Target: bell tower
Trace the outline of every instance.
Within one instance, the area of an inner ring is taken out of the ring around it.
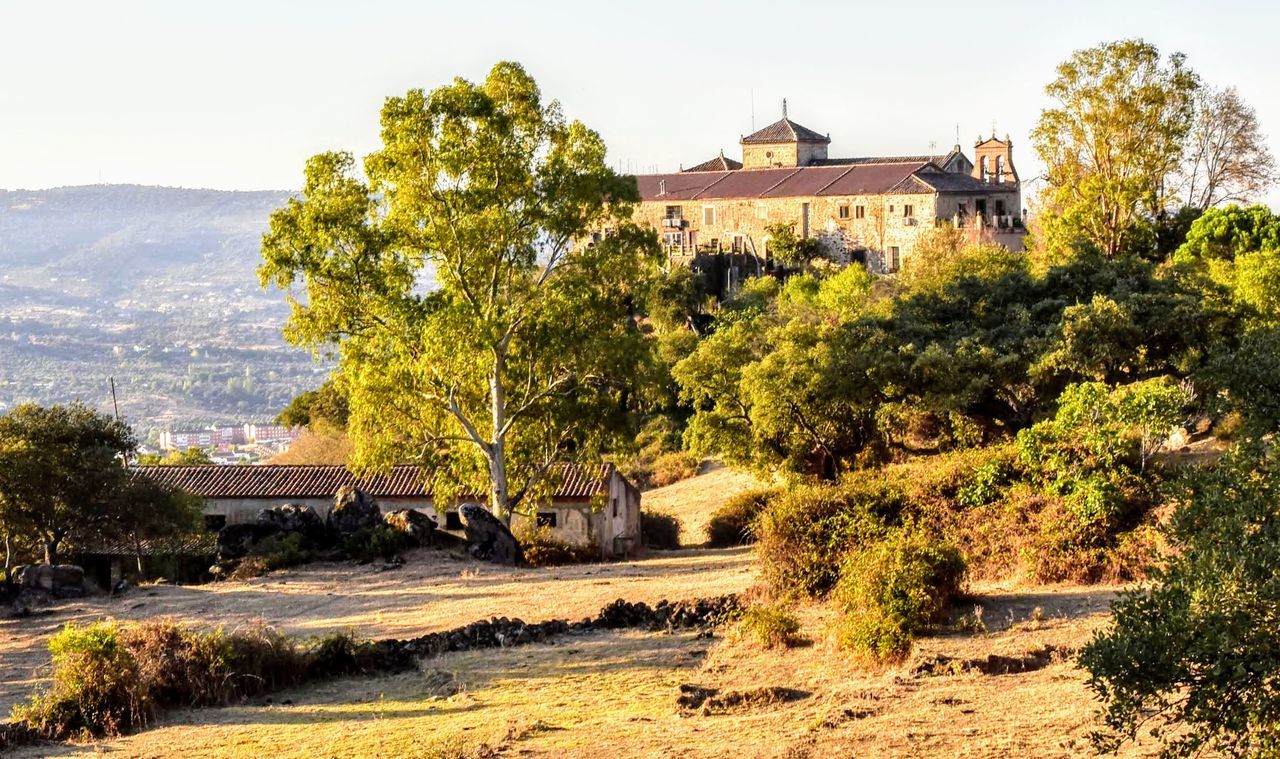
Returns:
[[[984,182],[999,184],[1010,183],[1017,184],[1019,179],[1012,160],[1012,144],[1007,134],[1002,141],[993,135],[985,140],[980,135],[975,144],[975,157],[972,176]]]

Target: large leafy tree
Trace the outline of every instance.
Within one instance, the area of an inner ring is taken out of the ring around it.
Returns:
[[[1168,180],[1179,168],[1193,121],[1198,80],[1179,53],[1164,59],[1156,47],[1142,40],[1122,40],[1076,52],[1057,68],[1058,77],[1045,88],[1056,105],[1044,110],[1031,136],[1036,150],[1046,167],[1048,184],[1044,224],[1047,238],[1057,245],[1090,245],[1110,258],[1126,251],[1144,222],[1166,210],[1171,200]]]
[[[533,79],[516,63],[499,63],[479,84],[459,79],[428,94],[418,89],[387,100],[382,112],[382,148],[365,159],[363,179],[348,153],[324,153],[307,162],[304,196],[276,212],[263,242],[262,282],[304,291],[290,294],[292,313],[285,335],[295,343],[340,353],[342,391],[350,406],[349,428],[360,466],[382,466],[409,458],[432,468],[441,495],[488,492],[492,511],[504,520],[529,497],[551,486],[554,461],[589,455],[622,422],[630,384],[648,346],[631,318],[633,296],[644,281],[657,240],[628,221],[637,186],[606,167],[603,140],[579,122],[565,120],[555,102],[546,103]],[[590,239],[601,228],[611,233]]]
[[[0,519],[10,532],[32,536],[40,542],[46,563],[57,563],[61,547],[67,539],[92,539],[113,531],[122,503],[121,495],[128,487],[129,477],[123,460],[137,448],[135,438],[127,426],[80,403],[46,408],[24,403],[0,418]]]

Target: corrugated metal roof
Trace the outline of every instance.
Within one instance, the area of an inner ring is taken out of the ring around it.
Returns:
[[[342,466],[314,465],[204,465],[200,466],[151,466],[133,468],[136,475],[207,498],[268,498],[272,499],[333,498],[342,487],[355,486],[373,497],[426,497],[431,495],[430,477],[420,468],[410,465],[396,466],[386,473],[359,477]],[[611,464],[591,465],[564,464],[557,467],[560,482],[552,498],[583,498],[605,492],[614,469]]]

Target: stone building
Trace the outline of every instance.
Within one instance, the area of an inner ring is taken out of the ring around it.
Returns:
[[[255,521],[260,510],[288,503],[310,506],[325,519],[340,488],[355,486],[376,499],[383,512],[413,508],[435,518],[441,530],[460,531],[464,528],[456,510],[463,503],[485,503],[482,496],[465,496],[445,504],[436,502],[426,473],[414,466],[396,466],[384,474],[359,477],[342,466],[322,465],[136,466],[134,474],[203,497],[206,523],[214,530],[229,524]],[[514,515],[512,528],[517,530],[530,519],[549,528],[554,536],[569,543],[599,546],[603,556],[625,556],[640,546],[640,494],[612,464],[592,466],[564,464],[559,467],[556,489],[537,507],[536,516]]]
[[[640,198],[635,219],[656,228],[665,250],[675,259],[717,266],[718,290],[733,290],[739,277],[755,275],[772,268],[768,227],[780,223],[793,225],[797,236],[817,239],[835,258],[863,262],[876,272],[898,271],[923,233],[945,223],[967,231],[971,239],[995,241],[1013,250],[1021,250],[1025,233],[1019,180],[1012,158],[1011,140],[992,137],[976,141],[972,162],[958,145],[943,155],[830,158],[830,138],[788,119],[784,102],[783,119],[740,139],[742,161],[721,156],[676,173],[637,176]]]

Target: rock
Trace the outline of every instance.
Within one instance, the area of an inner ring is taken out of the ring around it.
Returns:
[[[219,530],[216,541],[215,560],[218,564],[237,560],[249,555],[255,545],[269,538],[273,538],[283,534],[276,525],[259,523],[230,524]]]
[[[432,545],[437,525],[436,521],[422,512],[410,509],[390,511],[383,516],[383,522],[390,528],[405,534],[412,538],[415,543],[420,546]]]
[[[518,542],[507,527],[487,510],[478,504],[463,504],[459,509],[459,513],[464,523],[466,537],[470,544],[470,553],[475,558],[505,565],[522,565],[524,561],[523,554]]]
[[[58,565],[39,564],[18,566],[14,572],[14,583],[21,588],[43,591],[56,598],[77,598],[85,595],[85,577],[83,568],[73,565]]]
[[[375,500],[356,487],[343,487],[335,497],[335,504],[328,516],[329,530],[341,538],[345,538],[361,530],[372,528],[382,523],[381,511]]]
[[[324,522],[312,507],[303,505],[285,504],[261,510],[258,515],[258,524],[273,527],[281,533],[296,533],[302,536],[304,543],[307,547],[319,547],[328,543],[328,531]]]

